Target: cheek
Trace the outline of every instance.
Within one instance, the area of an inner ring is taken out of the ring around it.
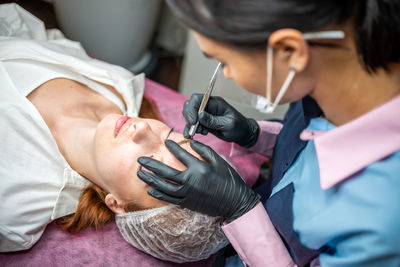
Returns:
[[[313,90],[311,85],[307,87],[303,87],[297,86],[297,85],[294,80],[293,85],[289,87],[288,90],[284,95],[281,101],[283,103],[294,102],[299,100],[305,97],[306,96],[311,94]]]
[[[230,68],[228,67],[230,66],[224,66],[223,69],[223,74],[226,79],[231,79],[233,78],[231,72]]]
[[[286,66],[282,67],[279,67],[281,66],[277,64],[275,68],[274,72],[272,76],[272,84],[273,92],[277,93],[277,92],[282,86],[289,73],[289,71],[287,67]]]
[[[137,203],[138,206],[144,209],[156,208],[159,207],[167,205],[167,203],[152,197],[147,192],[151,187],[138,178],[136,174],[132,177],[132,181],[131,188],[134,189],[130,192],[130,196],[129,198],[132,202]]]
[[[173,154],[169,153],[164,157],[163,162],[163,163],[177,170],[182,171],[186,169],[186,166],[172,155]]]
[[[137,177],[137,172],[139,165],[133,167],[121,162],[117,165],[112,166],[113,171],[114,169],[113,181],[116,194],[127,203],[132,203],[136,206],[141,209],[147,209],[159,207],[166,205],[167,204],[157,199],[150,196],[147,192],[151,187]]]
[[[261,95],[265,95],[266,90],[265,83],[266,85],[265,79],[266,75],[264,72],[263,68],[259,68],[253,64],[243,64],[238,66],[235,68],[231,68],[230,70],[232,78],[239,86],[248,91],[255,94]]]
[[[112,151],[114,146],[115,146],[115,141],[113,137],[115,124],[115,118],[114,120],[112,116],[108,116],[102,120],[98,125],[94,136],[93,145],[93,150],[94,156],[96,160],[100,159],[106,155],[107,155]]]
[[[128,145],[123,146],[123,145],[114,144],[108,140],[108,144],[105,139],[101,147],[100,145],[95,148],[95,153],[94,157],[95,161],[95,166],[97,170],[98,176],[103,180],[105,184],[112,188],[117,188],[122,191],[124,190],[124,184],[128,183],[132,176],[136,175],[137,169],[139,165],[137,162],[137,156]]]
[[[144,209],[149,209],[156,208],[164,206],[166,206],[168,203],[165,202],[152,197],[147,192],[147,190],[151,188],[148,188],[146,190],[141,193],[139,201],[140,204],[138,205],[140,206]]]

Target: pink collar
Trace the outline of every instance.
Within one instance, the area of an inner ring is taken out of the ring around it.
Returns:
[[[362,170],[367,166],[392,154],[400,149],[400,95],[383,104],[358,118],[347,123],[339,127],[332,126],[333,129],[327,131],[313,130],[308,128],[301,133],[300,138],[304,140],[314,140],[315,147],[319,164],[321,189],[327,189]]]

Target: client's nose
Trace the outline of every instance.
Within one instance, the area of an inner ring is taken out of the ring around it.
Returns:
[[[135,143],[145,143],[153,146],[155,145],[159,145],[160,141],[160,138],[157,138],[156,134],[153,132],[150,126],[147,122],[143,121],[140,121],[136,123],[135,127],[135,131],[133,132],[132,139]]]

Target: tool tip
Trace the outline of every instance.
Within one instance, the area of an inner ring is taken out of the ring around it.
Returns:
[[[192,140],[193,139],[193,135],[190,135],[187,137],[184,136],[185,139],[188,140]]]

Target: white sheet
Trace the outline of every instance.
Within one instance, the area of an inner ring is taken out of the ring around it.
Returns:
[[[30,248],[39,239],[48,223],[59,217],[75,212],[80,191],[89,182],[71,168],[59,151],[56,143],[40,114],[26,97],[33,90],[40,84],[55,77],[64,77],[76,80],[97,91],[120,107],[126,115],[137,116],[139,111],[144,89],[144,75],[134,75],[121,67],[90,58],[85,52],[79,43],[68,40],[57,30],[46,32],[42,22],[15,4],[0,5],[0,148],[0,252],[20,250]],[[113,86],[122,95],[125,105],[118,104],[118,98],[93,80]]]

